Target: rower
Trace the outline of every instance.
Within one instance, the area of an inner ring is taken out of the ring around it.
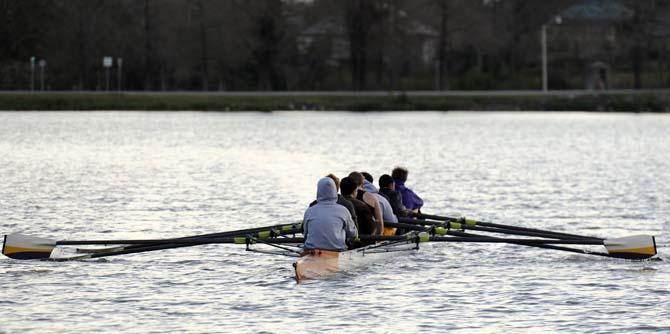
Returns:
[[[340,190],[343,198],[350,202],[354,207],[358,218],[357,223],[357,227],[360,234],[375,234],[376,224],[374,217],[374,208],[366,203],[357,199],[357,192],[358,194],[357,184],[349,177],[344,177],[340,183]]]
[[[377,197],[365,191],[362,187],[364,183],[364,178],[362,174],[358,172],[350,172],[349,177],[357,186],[357,190],[358,190],[356,198],[361,201],[367,204],[373,208],[373,212],[376,224],[375,233],[373,234],[382,234],[384,230],[384,223],[382,211],[381,206]]]
[[[415,213],[419,213],[421,208],[424,205],[423,200],[410,189],[405,186],[405,182],[407,181],[408,173],[409,173],[407,169],[403,167],[397,167],[393,169],[393,170],[391,175],[395,182],[395,189],[400,193],[402,197],[402,201],[405,207],[409,210]]]
[[[305,239],[304,246],[305,250],[343,251],[348,249],[346,243],[347,238],[356,238],[358,234],[355,224],[348,210],[343,206],[336,203],[337,199],[337,195],[335,183],[331,178],[325,177],[318,181],[317,188],[317,204],[307,209],[304,215],[303,226]]]
[[[361,172],[361,176],[362,174],[364,178],[364,185],[369,183],[368,188],[373,189],[375,190],[372,192],[379,192],[377,188],[374,185],[374,179],[372,175],[370,173],[366,172]],[[385,194],[380,193],[383,196],[388,200],[388,196],[387,198]]]
[[[385,174],[380,177],[378,181],[379,185],[379,193],[387,197],[392,208],[394,214],[398,217],[407,217],[409,212],[403,204],[401,194],[395,190],[395,184],[393,179],[389,174]]]
[[[371,180],[373,180],[372,176],[369,173],[360,173],[365,176],[367,174],[367,178],[364,177],[364,182],[362,186],[363,190],[374,195],[376,197],[380,204],[384,221],[387,222],[397,223],[398,219],[394,213],[390,203],[387,198],[383,195],[379,193],[378,189],[374,186]],[[396,229],[394,228],[384,228],[384,235],[395,235]]]
[[[354,222],[356,223],[357,221],[357,215],[353,204],[349,201],[345,199],[344,199],[342,195],[338,194],[337,203],[345,207],[350,213]],[[326,177],[331,178],[335,183],[336,187],[336,191],[339,191],[340,185],[340,181],[338,177],[331,173],[331,174],[326,175]],[[317,200],[315,200],[309,204],[310,207],[315,205],[317,204]]]

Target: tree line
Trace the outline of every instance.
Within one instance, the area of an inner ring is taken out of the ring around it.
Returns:
[[[541,86],[540,32],[542,25],[546,27],[550,85],[553,89],[582,88],[585,71],[593,61],[604,62],[614,88],[656,88],[670,86],[669,68],[670,3],[659,0],[610,0],[614,7],[597,0],[558,0],[538,1],[514,0],[114,0],[0,0],[0,89],[28,89],[43,76],[39,61],[44,60],[45,90],[105,90],[110,77],[112,89],[137,90],[190,90],[207,91],[230,90],[374,90],[537,89]],[[565,18],[560,25],[552,23],[553,18],[580,4],[587,9],[583,17]],[[113,57],[110,72],[103,66],[102,57]]]

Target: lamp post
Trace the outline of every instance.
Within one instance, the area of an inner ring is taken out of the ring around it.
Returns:
[[[41,91],[44,91],[45,89],[45,69],[47,65],[47,63],[45,59],[41,59],[39,62],[40,72],[40,85]]]
[[[120,92],[122,89],[122,73],[123,59],[119,57],[118,59],[117,57],[117,90]]]
[[[112,65],[113,61],[113,57],[105,56],[107,57],[103,57],[103,65],[105,69],[106,73],[106,79],[105,90],[109,92],[110,86],[110,69]]]
[[[35,89],[35,71],[36,57],[32,56],[30,59],[31,76],[30,79],[30,87],[31,91],[34,91]]]
[[[552,22],[551,20],[541,26],[541,33],[542,55],[542,89],[544,92],[548,91],[548,79],[547,58],[547,41],[546,32],[547,28]],[[563,22],[561,16],[557,16],[552,19],[555,24],[559,25]]]

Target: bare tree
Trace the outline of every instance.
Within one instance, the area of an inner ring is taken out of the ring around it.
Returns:
[[[629,48],[631,65],[633,76],[633,88],[638,89],[642,88],[642,76],[644,64],[646,61],[646,55],[650,50],[655,38],[654,35],[654,28],[655,24],[661,21],[658,15],[665,12],[660,10],[664,6],[661,2],[656,0],[638,1],[629,0],[624,3],[632,10],[633,14],[631,19],[623,23],[622,28]]]
[[[364,90],[367,86],[367,77],[372,34],[376,25],[383,21],[389,12],[389,8],[395,8],[392,3],[382,0],[347,0],[344,4],[345,8],[344,12],[350,50],[350,66],[352,78],[353,90]]]

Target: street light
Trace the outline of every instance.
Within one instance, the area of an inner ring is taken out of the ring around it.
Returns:
[[[32,56],[30,59],[31,76],[30,83],[30,87],[31,91],[34,91],[35,89],[35,71],[36,57]]]
[[[40,59],[38,65],[39,63],[40,71],[40,83],[41,91],[44,91],[45,89],[45,69],[47,65],[47,63],[45,59]]]
[[[109,91],[110,85],[110,69],[112,65],[113,61],[113,58],[108,56],[104,57],[103,58],[103,65],[106,71],[106,81],[105,90],[108,91]]]
[[[541,32],[542,54],[542,89],[545,93],[548,89],[548,80],[547,59],[547,39],[546,34],[547,26],[551,24],[552,22],[551,20],[541,26]],[[560,25],[562,22],[561,16],[554,16],[553,21],[556,25]]]
[[[117,57],[117,88],[119,92],[122,90],[122,73],[123,59],[119,57],[118,59]]]

